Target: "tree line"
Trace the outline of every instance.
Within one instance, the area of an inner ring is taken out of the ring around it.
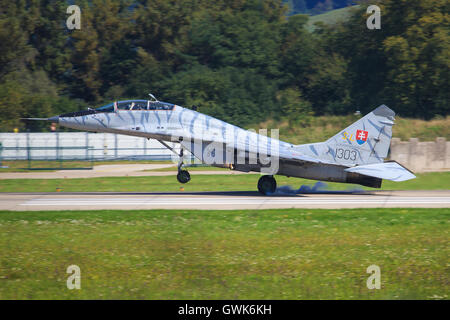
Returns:
[[[315,115],[331,114],[336,115],[353,113],[358,110],[364,114],[384,102],[402,116],[428,119],[449,113],[449,3],[445,0],[387,0],[378,2],[382,17],[381,30],[368,30],[366,24],[366,4],[354,10],[348,20],[334,25],[318,24],[312,33],[306,29],[307,15],[288,15],[291,9],[281,0],[138,0],[78,0],[74,2],[81,8],[81,30],[69,30],[66,26],[68,2],[53,0],[0,0],[0,131],[9,131],[16,128],[38,131],[48,130],[48,123],[22,123],[20,117],[44,117],[101,105],[124,98],[146,98],[149,91],[162,100],[185,106],[198,105],[199,111],[242,126],[247,126],[269,119],[288,119],[300,125],[302,120]]]

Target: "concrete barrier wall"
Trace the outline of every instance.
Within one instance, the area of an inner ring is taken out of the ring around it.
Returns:
[[[123,158],[128,159],[132,158],[139,159],[171,159],[172,152],[163,146],[157,141],[152,139],[148,140],[144,138],[121,135],[101,133],[73,132],[62,132],[60,133],[0,133],[0,142],[2,146],[0,157],[4,160],[25,160],[29,158],[33,160],[78,159],[80,160],[97,159],[118,159]]]
[[[414,172],[441,171],[446,171],[450,170],[450,143],[444,138],[437,138],[436,141],[421,142],[416,138],[412,138],[408,141],[402,141],[398,138],[393,138],[391,142],[390,155],[390,160],[395,160]]]

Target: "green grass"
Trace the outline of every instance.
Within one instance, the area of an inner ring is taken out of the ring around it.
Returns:
[[[288,209],[279,210],[217,211],[155,210],[151,211],[31,212],[0,212],[0,299],[434,299],[449,299],[449,229],[450,209],[387,209],[319,210]],[[66,289],[67,266],[77,264],[81,269],[81,290]],[[366,268],[374,263],[381,268],[381,290],[368,290]]]
[[[54,192],[58,189],[63,192],[145,192],[170,192],[179,191],[182,186],[186,192],[195,191],[255,191],[260,174],[212,175],[196,175],[192,172],[190,182],[184,185],[177,182],[176,176],[122,177],[89,178],[83,179],[10,179],[0,180],[0,192]],[[433,172],[429,173],[418,174],[416,179],[401,182],[383,181],[382,189],[387,190],[450,190],[450,172]],[[289,185],[296,189],[303,185],[314,185],[316,181],[296,178],[289,178],[282,176],[276,176],[278,186]],[[375,190],[357,185],[334,183],[327,183],[328,188],[332,190],[341,190],[358,189]]]

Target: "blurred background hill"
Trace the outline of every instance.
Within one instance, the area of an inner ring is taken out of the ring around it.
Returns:
[[[322,23],[328,25],[332,25],[343,22],[349,19],[356,10],[361,8],[358,4],[353,6],[348,6],[343,8],[331,10],[320,14],[309,16],[308,22],[306,28],[310,31],[315,31],[315,23]]]
[[[358,1],[344,0],[283,0],[283,3],[287,4],[289,9],[288,12],[289,15],[298,14],[303,14],[316,15],[342,8],[348,7],[356,4]]]
[[[20,117],[44,117],[107,103],[124,98],[146,98],[149,91],[161,99],[185,106],[198,105],[200,111],[240,126],[280,125],[293,135],[304,134],[325,123],[342,122],[356,112],[367,113],[382,103],[390,106],[402,119],[413,118],[438,121],[438,127],[448,127],[450,46],[449,25],[450,3],[445,0],[394,0],[374,1],[381,9],[381,30],[368,30],[366,24],[368,3],[361,2],[350,8],[352,1],[264,0],[150,0],[78,0],[74,2],[81,7],[81,30],[68,30],[65,25],[69,1],[39,0],[0,1],[0,131],[23,130],[48,131],[48,123],[22,123]],[[415,130],[425,137],[447,134],[441,130]],[[412,129],[412,121],[404,127]],[[423,124],[424,128],[437,126]]]

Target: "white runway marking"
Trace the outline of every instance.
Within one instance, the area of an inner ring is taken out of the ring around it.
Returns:
[[[290,196],[274,196],[268,197],[260,196],[255,192],[215,192],[207,193],[203,192],[181,193],[0,193],[0,210],[14,210],[18,211],[31,210],[89,210],[118,209],[122,210],[171,209],[221,210],[256,209],[270,209],[293,208],[305,209],[312,208],[337,209],[344,208],[387,208],[391,207],[450,208],[450,190],[442,190],[440,191],[378,191],[367,193],[330,193],[306,194]]]
[[[169,196],[151,195],[137,195],[132,197],[120,195],[106,195],[102,198],[89,196],[83,197],[78,196],[66,197],[48,197],[25,199],[17,203],[18,207],[34,210],[42,210],[43,206],[51,210],[79,209],[86,210],[91,208],[100,209],[110,209],[116,207],[126,207],[130,209],[153,209],[176,208],[199,209],[244,209],[255,208],[259,209],[270,208],[350,208],[373,207],[450,207],[450,197],[429,196],[425,197],[411,197],[384,195],[316,195],[308,195],[289,197],[268,197],[226,196],[182,195]]]

